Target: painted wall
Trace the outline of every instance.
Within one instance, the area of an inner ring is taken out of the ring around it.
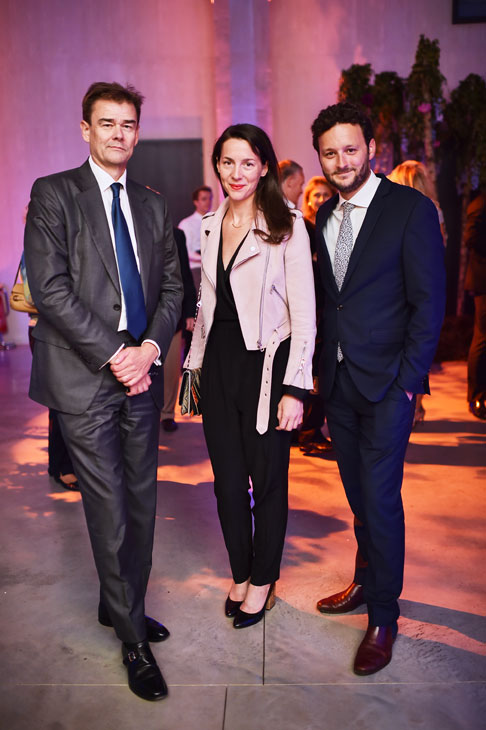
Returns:
[[[317,156],[312,148],[310,125],[321,109],[336,101],[340,72],[354,63],[370,63],[375,72],[394,71],[405,78],[410,73],[420,33],[432,39],[438,38],[441,50],[441,69],[451,90],[471,72],[486,76],[486,24],[452,25],[452,0],[314,0],[272,0],[270,7],[270,31],[272,82],[273,139],[279,158],[290,157],[302,164],[307,178],[320,173]]]
[[[142,115],[142,138],[203,137],[206,181],[215,185],[208,157],[223,120],[235,120],[235,113],[256,102],[258,108],[253,117],[271,132],[279,158],[292,157],[303,165],[307,178],[319,171],[308,127],[320,109],[335,100],[341,68],[370,61],[375,71],[394,70],[405,76],[410,70],[420,32],[441,41],[441,68],[452,88],[470,72],[486,73],[486,24],[451,25],[451,0],[271,0],[172,0],[83,0],[83,4],[54,0],[0,0],[0,93],[2,101],[2,174],[0,178],[0,282],[11,284],[22,248],[22,213],[35,177],[81,164],[88,152],[79,135],[80,99],[93,80],[130,81],[147,96]],[[26,341],[27,315],[11,313],[7,340]],[[243,2],[251,6],[251,12],[242,12]]]
[[[31,185],[36,177],[77,166],[87,158],[88,148],[80,138],[81,100],[90,83],[96,80],[131,82],[147,97],[142,111],[141,138],[170,138],[201,137],[212,145],[216,134],[214,123],[213,44],[212,6],[207,0],[144,0],[138,4],[130,0],[85,0],[81,3],[59,0],[0,0],[0,88],[3,124],[2,165],[3,173],[0,177],[0,281],[11,285],[23,245],[22,211],[29,198]],[[8,341],[24,342],[28,316],[13,312],[9,318]],[[209,177],[209,150],[205,149],[206,171]]]

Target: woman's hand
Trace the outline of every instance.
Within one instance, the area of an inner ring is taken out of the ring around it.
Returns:
[[[284,395],[278,404],[277,415],[279,425],[275,428],[278,430],[282,430],[291,431],[299,426],[303,418],[303,402],[297,398],[290,395]]]

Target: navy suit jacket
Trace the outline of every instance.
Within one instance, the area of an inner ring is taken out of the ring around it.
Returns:
[[[319,390],[325,399],[330,396],[334,381],[337,362],[336,352],[339,341],[351,379],[364,397],[373,402],[381,401],[395,380],[402,389],[415,393],[428,392],[428,372],[434,356],[443,320],[445,304],[445,282],[444,249],[436,207],[430,200],[414,189],[396,184],[381,176],[381,182],[369,207],[354,246],[341,290],[337,288],[323,231],[326,221],[339,201],[337,195],[320,207],[316,219],[316,241],[320,279],[326,297],[322,322],[322,351],[319,369]]]
[[[33,333],[36,343],[34,350],[30,389],[31,398],[51,408],[73,414],[81,414],[87,410],[98,390],[104,375],[104,365],[127,338],[118,328],[121,306],[121,294],[115,254],[98,184],[87,161],[82,167],[38,179],[33,185],[26,224],[24,247],[30,288],[40,314]],[[137,240],[142,284],[148,324],[141,338],[154,340],[159,345],[162,357],[166,355],[180,315],[182,295],[178,256],[166,203],[161,195],[127,179],[127,190]],[[158,406],[163,403],[163,382],[161,368],[153,367],[151,392]]]

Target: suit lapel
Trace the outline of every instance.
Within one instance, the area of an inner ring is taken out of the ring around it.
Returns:
[[[384,196],[387,192],[386,188],[386,184],[382,181],[377,189],[369,207],[357,238],[354,245],[349,261],[348,266],[341,290],[343,291],[351,277],[364,250],[384,207]]]
[[[205,234],[205,243],[201,250],[201,262],[202,268],[212,285],[216,290],[217,271],[217,262],[219,246],[221,217],[218,215],[219,209],[216,213],[207,219],[203,219],[202,224],[202,229]]]
[[[112,241],[100,190],[95,178],[91,171],[88,161],[78,171],[78,184],[81,191],[77,196],[77,200],[84,217],[94,243],[105,268],[117,291],[120,292],[118,272]]]
[[[154,242],[151,225],[152,219],[152,212],[150,208],[147,204],[147,196],[144,190],[137,187],[131,181],[127,179],[127,190],[137,243],[137,247],[140,267],[140,274],[146,302],[147,300],[147,290]]]
[[[336,195],[318,211],[316,222],[316,236],[317,234],[316,248],[318,255],[319,266],[324,285],[327,281],[337,296],[339,291],[335,279],[327,245],[323,231],[326,224],[330,216],[334,210],[340,197]]]

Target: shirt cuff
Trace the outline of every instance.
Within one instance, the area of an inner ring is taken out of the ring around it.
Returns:
[[[161,352],[160,348],[156,342],[150,339],[144,339],[142,343],[143,345],[146,341],[147,342],[153,345],[157,350],[157,356],[153,363],[157,366],[162,366]]]
[[[283,395],[289,395],[303,401],[305,400],[309,391],[308,390],[291,385],[283,385]]]
[[[124,342],[111,357],[99,368],[99,370],[103,369],[107,364],[111,363],[111,362],[125,346]]]

